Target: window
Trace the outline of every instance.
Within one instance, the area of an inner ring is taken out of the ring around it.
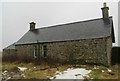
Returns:
[[[43,45],[44,57],[47,57],[47,46],[45,45]]]
[[[35,46],[34,44],[33,54],[34,58],[40,58],[47,57],[47,46],[43,44],[39,45],[41,44],[36,44]]]
[[[34,52],[33,55],[34,53],[34,58],[37,58],[37,46],[34,46]]]

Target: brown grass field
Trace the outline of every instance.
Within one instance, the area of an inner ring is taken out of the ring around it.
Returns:
[[[55,75],[55,72],[59,70],[61,72],[67,70],[69,68],[85,68],[89,70],[92,70],[90,74],[87,74],[91,77],[89,78],[85,78],[88,79],[92,79],[90,78],[97,79],[118,79],[119,76],[118,75],[119,72],[118,71],[119,69],[118,68],[120,65],[120,64],[113,65],[109,67],[101,66],[95,66],[100,68],[98,69],[94,69],[94,66],[92,65],[79,66],[65,65],[54,67],[49,67],[49,66],[45,64],[39,65],[35,65],[32,63],[19,63],[15,62],[13,63],[5,62],[1,65],[3,65],[2,68],[3,73],[5,71],[7,71],[7,74],[10,75],[12,71],[13,75],[15,72],[15,75],[20,74],[20,73],[17,68],[18,66],[21,67],[25,67],[29,68],[24,72],[23,71],[24,76],[15,77],[13,76],[9,76],[14,78],[13,79],[19,78],[20,79],[47,79]],[[108,69],[112,70],[112,72],[108,72]],[[44,70],[40,70],[43,68],[48,68]],[[104,72],[101,71],[104,70]]]

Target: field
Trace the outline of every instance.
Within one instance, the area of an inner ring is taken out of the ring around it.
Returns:
[[[3,76],[1,76],[2,72],[2,52],[0,50],[0,77],[1,77]],[[1,81],[1,78],[0,78],[0,81]]]
[[[3,60],[2,59],[2,52],[0,50],[0,60]],[[2,61],[0,61],[0,62],[1,62]]]
[[[69,65],[53,66],[51,67],[46,64],[38,65],[36,65],[32,63],[23,63],[13,62],[15,63],[4,62],[2,68],[2,74],[3,78],[2,78],[3,80],[10,79],[49,79],[57,74],[55,74],[57,71],[62,72],[68,69],[69,68],[85,68],[87,70],[91,70],[91,71],[88,75],[88,77],[84,77],[84,78],[89,80],[90,79],[118,79],[118,67],[120,66],[119,64],[113,65],[109,67],[102,66],[90,65],[75,65],[77,66]],[[24,71],[20,70],[18,67],[24,68]]]

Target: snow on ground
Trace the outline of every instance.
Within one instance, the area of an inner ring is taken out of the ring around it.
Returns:
[[[72,69],[74,68],[68,68],[66,71],[62,72],[57,71],[55,76],[50,78],[51,79],[84,79],[84,76],[89,77],[87,74],[88,74],[92,71],[91,70],[87,70],[83,68],[78,68]]]
[[[18,68],[20,71],[24,71],[28,69],[24,67],[19,67]]]
[[[112,70],[108,69],[108,72],[112,72]]]

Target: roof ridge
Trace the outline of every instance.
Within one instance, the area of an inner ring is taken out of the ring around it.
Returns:
[[[104,18],[98,18],[96,19],[91,19],[82,21],[78,21],[69,23],[61,24],[50,26],[43,27],[41,28],[37,28],[36,30],[40,29],[44,29],[49,28],[60,26],[73,24],[85,22],[97,20],[102,19]],[[112,18],[112,16],[108,17],[111,18]]]

